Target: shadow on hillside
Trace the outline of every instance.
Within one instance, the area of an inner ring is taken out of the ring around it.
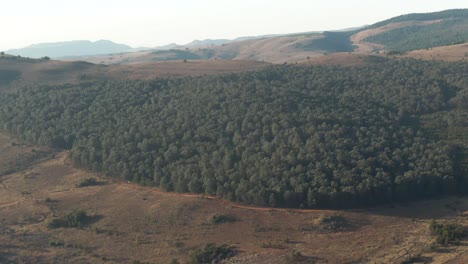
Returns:
[[[461,196],[459,197],[451,197],[413,202],[403,203],[367,209],[360,209],[355,212],[364,212],[375,215],[420,219],[436,219],[449,216],[460,215],[467,211],[468,211],[468,196]]]

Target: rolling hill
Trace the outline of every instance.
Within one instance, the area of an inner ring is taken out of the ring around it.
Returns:
[[[428,49],[437,47],[461,44],[468,41],[468,9],[458,9],[431,13],[413,14],[399,16],[364,27],[355,28],[347,31],[321,32],[312,32],[244,38],[232,40],[215,40],[197,41],[198,47],[184,46],[169,46],[163,50],[101,56],[93,56],[80,59],[95,63],[112,64],[129,64],[156,61],[194,59],[211,59],[252,60],[263,61],[273,63],[294,63],[324,56],[334,53],[346,53],[353,52],[363,54],[370,54],[390,52],[403,52]],[[436,56],[435,59],[444,60],[445,56]],[[461,61],[464,56],[456,58]],[[406,55],[411,57],[413,53]],[[450,60],[454,60],[453,56]]]
[[[84,81],[99,80],[107,80],[111,79],[118,80],[147,79],[222,74],[257,70],[268,66],[270,64],[253,61],[207,60],[195,60],[185,63],[181,61],[168,61],[152,62],[129,65],[99,65],[81,61],[61,61],[55,60],[33,59],[8,55],[0,56],[0,88],[19,87],[43,84],[79,83]]]

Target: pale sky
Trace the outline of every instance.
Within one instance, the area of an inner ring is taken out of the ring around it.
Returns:
[[[195,39],[215,39],[259,35],[340,29],[370,24],[402,14],[438,11],[457,8],[468,8],[468,0],[324,0],[174,0],[79,0],[0,0],[0,50],[23,47],[35,43],[77,40],[96,40],[105,39],[135,47],[152,47],[172,43],[185,44]]]

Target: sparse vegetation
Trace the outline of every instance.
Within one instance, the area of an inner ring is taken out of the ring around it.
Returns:
[[[191,253],[189,259],[189,264],[204,264],[209,263],[216,264],[220,263],[225,259],[232,257],[236,254],[236,250],[232,247],[224,244],[218,246],[215,244],[210,243],[205,245],[204,249],[199,249]]]

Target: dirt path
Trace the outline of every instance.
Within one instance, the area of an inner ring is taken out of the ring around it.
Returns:
[[[192,198],[200,198],[219,201],[228,206],[236,208],[252,210],[261,211],[278,211],[283,212],[306,213],[329,213],[338,212],[335,210],[329,210],[307,209],[281,208],[265,207],[261,207],[245,205],[240,204],[229,201],[216,196],[211,196],[203,194],[185,193],[168,192],[157,188],[146,187],[133,183],[121,181],[113,184],[126,188],[130,188],[136,190],[142,190],[149,191],[160,194],[174,196]],[[70,159],[68,157],[68,153],[65,151],[59,154],[59,159],[61,159],[66,166],[72,166]]]
[[[0,203],[0,208],[8,207],[19,204],[21,202],[25,200],[26,199],[22,198],[20,199],[19,199],[13,202],[10,202]]]
[[[245,209],[259,211],[277,211],[282,212],[305,213],[333,213],[339,211],[333,210],[306,209],[283,208],[263,207],[252,206],[239,204],[229,201],[216,196],[208,196],[204,194],[183,193],[167,192],[160,189],[141,186],[136,184],[125,182],[119,182],[114,184],[116,184],[125,188],[128,188],[136,190],[145,190],[164,195],[168,195],[181,197],[196,198],[200,198],[204,199],[220,201],[225,205],[235,208]]]

